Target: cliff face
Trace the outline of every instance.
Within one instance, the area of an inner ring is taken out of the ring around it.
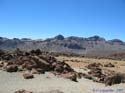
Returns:
[[[19,39],[17,38],[11,39],[0,37],[0,49],[6,50],[8,51],[12,51],[16,48],[21,48],[19,49],[25,50],[38,49],[38,48],[45,51],[56,52],[60,52],[64,53],[68,52],[69,53],[84,54],[88,56],[97,56],[95,55],[104,56],[109,55],[115,53],[121,53],[125,52],[125,42],[122,41],[118,39],[115,39],[107,41],[103,38],[98,36],[88,37],[90,38],[84,38],[72,36],[65,38],[64,36],[60,35],[44,40],[38,39],[40,40],[34,40],[27,38]]]

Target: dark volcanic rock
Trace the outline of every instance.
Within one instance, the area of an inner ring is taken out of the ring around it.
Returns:
[[[103,66],[101,65],[103,64],[97,63],[93,63],[86,66],[88,69],[95,69]]]
[[[5,66],[7,67],[5,68],[7,72],[17,72],[18,70],[18,66],[16,65],[7,65],[9,66]]]
[[[109,64],[105,64],[104,67],[114,67],[116,66],[111,63],[107,63]]]
[[[105,79],[105,84],[106,86],[110,86],[116,84],[125,83],[124,80],[125,82],[125,74],[121,74],[117,73],[115,75],[108,77]]]
[[[89,71],[87,76],[85,73],[84,77],[86,78],[86,75],[88,79],[92,79],[93,81],[101,83],[105,83],[106,86],[110,86],[116,84],[124,83],[125,81],[125,74],[120,73],[119,75],[119,73],[115,73],[115,72],[110,70],[106,70],[102,69],[102,65],[100,64],[95,63],[91,64],[87,65],[89,66],[85,66],[91,71]],[[110,63],[105,66],[107,67],[113,67],[115,66]]]
[[[69,79],[73,81],[77,82],[77,77],[76,73],[68,73],[66,74],[62,74],[62,77]]]
[[[23,76],[25,79],[30,79],[34,78],[33,74],[26,72],[28,73],[24,73]]]
[[[1,56],[5,54],[4,51],[0,50],[0,56]]]
[[[40,50],[33,50],[29,52],[25,52],[21,51],[18,49],[13,53],[12,53],[8,55],[13,55],[13,57],[8,60],[7,59],[5,63],[1,62],[0,65],[5,71],[10,72],[24,71],[28,71],[30,73],[24,73],[23,75],[25,79],[29,79],[35,77],[31,74],[45,74],[43,73],[50,71],[48,72],[52,72],[55,73],[59,75],[63,74],[64,76],[64,74],[68,75],[70,80],[76,81],[77,78],[74,78],[73,74],[70,75],[70,73],[76,73],[69,65],[62,61],[62,62],[57,60],[55,57],[53,57],[50,55],[42,53]],[[4,58],[1,60],[5,60]],[[7,53],[3,54],[4,55]]]

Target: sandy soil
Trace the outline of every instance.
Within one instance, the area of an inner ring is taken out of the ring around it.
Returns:
[[[18,90],[23,89],[33,91],[38,93],[42,91],[59,90],[65,92],[63,93],[125,93],[125,84],[120,84],[107,87],[103,84],[94,82],[90,80],[86,79],[79,79],[78,82],[74,82],[67,79],[57,77],[50,73],[48,73],[40,75],[35,75],[35,78],[33,79],[28,80],[24,79],[21,72],[11,73],[10,73],[3,71],[0,70],[0,93],[13,93]],[[83,72],[85,73],[84,67],[89,64],[94,62],[99,63],[105,64],[107,63],[111,63],[115,64],[115,68],[106,68],[119,72],[125,72],[125,61],[110,60],[106,59],[93,59],[87,58],[63,57],[58,57],[59,60],[65,60],[66,64],[67,63],[78,72]],[[95,90],[97,91],[94,91]],[[112,89],[112,92],[111,91]]]
[[[58,57],[57,58],[57,59],[62,60],[63,60],[73,68],[83,68],[89,64],[92,63],[100,63],[104,65],[104,64],[111,63],[115,65],[115,67],[114,68],[110,68],[106,67],[106,68],[104,66],[104,69],[108,69],[112,70],[116,72],[118,72],[125,73],[125,61],[114,60],[106,59],[101,59],[87,58],[74,57],[70,57],[60,56]]]
[[[0,71],[0,93],[15,93],[13,92],[20,89],[24,89],[33,91],[38,92],[45,91],[56,90],[60,90],[64,92],[65,93],[125,93],[125,84],[114,85],[114,86],[109,87],[105,87],[105,85],[103,84],[92,82],[91,80],[83,79],[78,80],[78,82],[74,82],[67,79],[59,78],[50,73],[48,73],[41,75],[35,75],[35,78],[33,79],[28,80],[24,79],[23,80],[22,73],[16,72],[18,73],[9,73],[2,71]],[[106,91],[110,90],[113,89],[115,91],[117,91],[117,89],[122,89],[121,92],[99,92],[100,89],[100,91],[104,90]],[[92,91],[95,89],[97,89],[97,91]]]

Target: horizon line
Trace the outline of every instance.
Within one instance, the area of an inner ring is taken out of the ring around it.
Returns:
[[[27,38],[25,39],[38,40],[44,40],[53,38],[60,35],[64,37],[64,38],[73,37],[84,38],[88,38],[92,37],[97,36],[106,40],[106,41],[113,40],[117,39],[122,41],[125,42],[125,40],[124,40],[117,38],[108,39],[103,36],[97,35],[85,36],[86,37],[76,36],[78,35],[74,36],[76,35],[67,36],[60,34],[56,35],[49,37],[51,36],[43,38],[42,37],[40,38],[26,37],[14,37],[8,36],[10,37],[4,36],[0,36],[0,38],[14,39],[15,38],[19,39],[23,39]]]

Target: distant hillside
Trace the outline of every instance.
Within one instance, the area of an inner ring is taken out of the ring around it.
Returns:
[[[19,38],[10,39],[2,37],[0,37],[0,49],[8,51],[12,51],[17,48],[19,48],[23,50],[28,50],[26,51],[33,49],[38,49],[38,48],[44,51],[55,52],[66,53],[70,53],[81,54],[87,56],[107,56],[116,53],[125,53],[125,42],[122,41],[118,39],[115,39],[107,41],[103,38],[98,36],[96,36],[85,38],[72,36],[65,38],[64,36],[60,35],[59,35],[53,38],[49,38],[45,40],[40,39],[38,40],[33,40],[28,38],[18,39]]]

